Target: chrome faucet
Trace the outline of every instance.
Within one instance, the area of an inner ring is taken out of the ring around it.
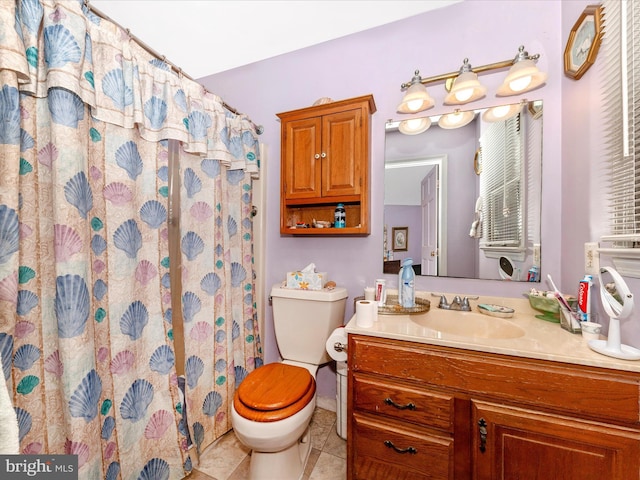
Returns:
[[[471,307],[469,303],[469,297],[462,297],[458,295],[455,296],[450,304],[448,302],[445,295],[440,295],[432,294],[432,296],[439,296],[440,300],[437,308],[448,310],[461,311],[471,311]],[[471,297],[476,299],[479,297]]]

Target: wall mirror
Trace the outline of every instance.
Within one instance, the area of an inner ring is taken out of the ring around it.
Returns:
[[[500,105],[487,109],[452,112],[453,116],[436,116],[412,119],[408,121],[387,121],[385,137],[385,175],[383,273],[396,273],[403,259],[412,257],[417,275],[517,281],[539,281],[542,148],[542,100],[516,104]],[[391,236],[394,228],[408,227],[406,250],[394,251]],[[507,263],[513,266],[513,273],[507,278],[501,266]]]

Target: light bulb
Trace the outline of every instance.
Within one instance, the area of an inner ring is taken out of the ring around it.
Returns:
[[[510,105],[501,105],[503,106],[498,106],[493,108],[492,111],[494,116],[498,118],[504,117],[509,111],[510,109]]]
[[[459,102],[463,102],[468,100],[472,96],[473,92],[473,88],[466,88],[455,92],[455,97]]]
[[[463,114],[459,112],[450,113],[448,118],[451,124],[457,124],[461,122],[463,115]]]
[[[519,92],[523,90],[529,86],[531,84],[532,78],[530,75],[528,75],[514,80],[509,83],[509,87],[515,92]]]
[[[410,111],[414,112],[418,111],[421,107],[423,103],[423,99],[415,99],[407,102],[407,107]]]

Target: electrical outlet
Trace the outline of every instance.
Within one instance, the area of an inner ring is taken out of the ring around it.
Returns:
[[[538,266],[540,266],[541,258],[540,243],[535,243],[537,244],[533,244],[533,265]]]
[[[597,242],[588,242],[584,244],[585,260],[585,274],[597,275],[599,268],[599,255],[598,248],[599,246]]]

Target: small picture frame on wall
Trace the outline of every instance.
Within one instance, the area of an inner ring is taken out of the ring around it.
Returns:
[[[564,67],[565,75],[575,80],[580,79],[595,61],[601,43],[602,29],[602,5],[589,5],[585,9],[574,25],[569,35],[564,53]]]
[[[407,251],[408,247],[408,227],[392,227],[392,251]]]

